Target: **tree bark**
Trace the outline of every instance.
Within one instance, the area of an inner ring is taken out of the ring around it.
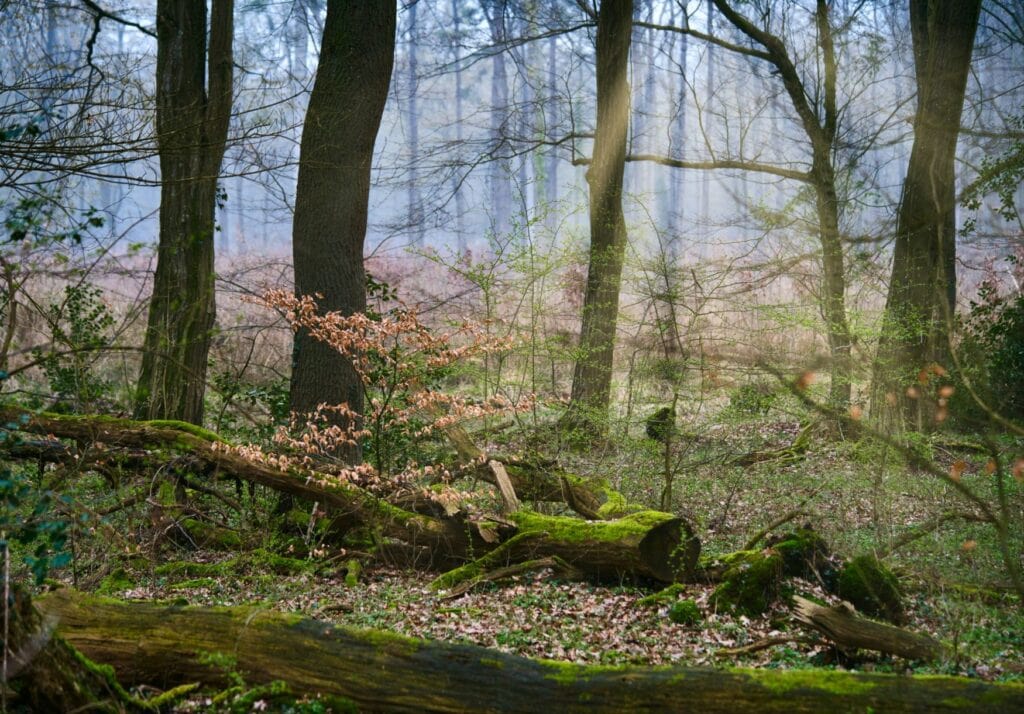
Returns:
[[[950,653],[942,643],[932,638],[895,627],[858,617],[855,610],[846,603],[833,607],[820,606],[800,596],[795,596],[794,616],[798,621],[822,634],[843,650],[867,649],[914,660],[934,661]]]
[[[510,232],[512,221],[512,191],[511,186],[512,170],[509,158],[508,135],[509,131],[508,80],[504,45],[507,41],[505,19],[508,0],[482,0],[481,5],[490,30],[491,40],[495,47],[501,49],[493,54],[492,61],[490,108],[491,113],[490,128],[491,153],[488,180],[492,214],[490,223],[493,235],[502,236]]]
[[[601,580],[620,580],[624,578],[639,578],[668,583],[679,581],[692,581],[696,575],[701,543],[685,520],[668,513],[653,511],[642,511],[615,521],[587,521],[556,516],[546,516],[528,511],[519,511],[508,516],[518,527],[518,533],[485,556],[439,577],[433,583],[434,588],[449,588],[496,567],[546,557],[557,557],[587,576]]]
[[[602,0],[597,17],[596,50],[597,116],[592,161],[586,174],[590,195],[589,213],[590,239],[588,274],[582,316],[581,333],[570,398],[569,423],[603,433],[607,426],[607,412],[610,400],[620,290],[627,235],[622,203],[623,182],[630,110],[630,91],[628,75],[633,13],[633,0]]]
[[[55,712],[85,711],[100,712],[132,712],[149,710],[139,702],[132,699],[114,678],[81,658],[65,640],[53,632],[56,622],[54,617],[41,618],[25,588],[14,587],[11,593],[10,608],[8,612],[10,643],[0,642],[8,650],[5,674],[8,680],[0,685],[7,688],[5,704],[10,705],[10,711]]]
[[[947,361],[949,330],[955,312],[956,288],[956,234],[955,153],[973,46],[979,19],[981,0],[910,0],[910,15],[918,95],[914,124],[914,139],[898,213],[892,271],[874,373],[872,410],[884,415],[891,406],[896,408],[900,423],[916,430],[931,426],[930,403],[921,398],[911,398],[922,386],[918,376],[932,364]]]
[[[917,712],[958,711],[976,706],[990,712],[1019,711],[1024,707],[1024,687],[1017,684],[996,685],[961,678],[933,676],[927,678],[838,672],[722,670],[675,667],[600,667],[528,659],[477,646],[418,640],[389,633],[357,630],[254,607],[196,608],[144,603],[124,603],[61,590],[41,598],[40,607],[47,613],[60,618],[60,633],[88,656],[113,667],[123,682],[167,687],[187,681],[224,685],[224,669],[201,663],[200,652],[223,652],[236,659],[238,671],[252,684],[284,679],[296,694],[322,694],[349,698],[359,710],[385,712],[536,712],[541,702],[543,710],[565,712],[679,711],[684,709],[711,713],[857,711]]]
[[[207,0],[159,0],[157,7],[157,50],[156,131],[161,170],[160,232],[153,292],[151,299],[135,411],[138,418],[172,418],[201,425],[208,356],[215,316],[214,236],[218,178],[226,144],[232,101],[233,0],[213,0],[207,45]]]
[[[363,262],[373,151],[391,79],[395,48],[396,0],[328,0],[321,54],[301,139],[293,234],[293,252],[296,294],[316,296],[320,309],[349,315],[366,310],[366,284]],[[357,413],[363,408],[363,386],[350,361],[331,347],[312,338],[304,329],[295,334],[289,408],[302,415],[313,411],[322,403],[333,405],[345,403]],[[362,459],[358,447],[343,455],[354,463]]]

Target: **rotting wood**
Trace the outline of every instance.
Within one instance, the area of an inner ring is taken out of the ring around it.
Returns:
[[[529,659],[471,645],[419,640],[382,632],[357,630],[255,607],[190,608],[138,602],[126,603],[60,590],[42,598],[42,610],[59,619],[59,633],[88,656],[113,666],[123,684],[163,686],[193,681],[222,685],[226,676],[223,669],[204,663],[200,653],[228,652],[236,661],[237,670],[252,685],[283,679],[296,694],[343,696],[353,701],[359,710],[382,712],[536,712],[539,708],[557,712],[696,711],[711,713],[857,711],[921,712],[962,711],[973,707],[988,712],[1024,711],[1024,686],[942,676],[924,678],[830,671],[729,670],[675,667],[601,667]]]
[[[493,459],[488,461],[488,467],[493,475],[498,487],[501,497],[505,514],[512,513],[520,509],[520,503],[515,491],[510,481],[507,471],[501,462]]]
[[[530,552],[514,552],[516,561],[556,555],[593,577],[640,577],[670,582],[679,575],[691,576],[701,546],[689,523],[671,514],[649,511],[636,513],[617,521],[586,521],[563,516],[543,516],[520,510],[505,519],[484,516],[470,520],[465,513],[428,515],[407,511],[354,485],[327,474],[296,467],[283,470],[279,466],[252,461],[221,443],[216,435],[191,425],[165,422],[140,422],[115,418],[34,414],[9,408],[0,410],[0,418],[22,422],[20,429],[94,445],[160,452],[172,451],[185,452],[191,472],[212,477],[241,479],[322,504],[335,515],[373,526],[381,536],[418,548],[429,548],[429,563],[445,567],[468,560],[468,553],[485,554],[525,531],[550,532],[550,541],[538,543]]]
[[[543,558],[521,562],[483,572],[472,578],[463,582],[447,591],[440,599],[455,599],[465,594],[481,583],[488,582],[493,582],[548,568],[552,570],[561,577],[574,580],[582,578],[583,573],[557,556]]]
[[[844,650],[866,649],[915,660],[936,661],[949,654],[948,648],[942,643],[930,637],[889,625],[875,622],[859,616],[853,606],[845,602],[833,607],[823,607],[803,597],[795,596],[793,616],[799,622],[820,633]]]

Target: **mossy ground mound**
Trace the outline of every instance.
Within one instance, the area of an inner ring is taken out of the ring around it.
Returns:
[[[851,559],[839,574],[837,592],[839,596],[853,604],[858,610],[868,615],[884,619],[895,624],[903,624],[905,617],[901,593],[896,576],[871,555],[865,555]]]

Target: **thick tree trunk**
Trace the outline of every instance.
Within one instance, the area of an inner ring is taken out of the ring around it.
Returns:
[[[247,682],[255,684],[284,679],[296,694],[322,694],[349,698],[360,710],[382,712],[535,712],[539,710],[565,712],[658,712],[688,710],[713,713],[854,711],[921,712],[961,711],[974,707],[990,712],[1020,711],[1024,706],[1024,687],[1016,684],[994,685],[967,679],[938,676],[918,679],[904,676],[834,672],[717,670],[675,667],[599,667],[527,659],[476,646],[423,641],[388,633],[356,630],[253,607],[219,608],[186,608],[148,603],[122,603],[62,590],[41,599],[43,611],[59,618],[61,634],[91,658],[111,665],[125,684],[148,684],[167,687],[184,682],[224,683],[224,669],[202,664],[201,653],[230,653]]]
[[[328,0],[320,60],[302,134],[293,231],[293,252],[296,295],[316,295],[322,312],[337,311],[347,316],[366,309],[366,291],[363,252],[367,224],[371,168],[374,146],[390,83],[395,48],[396,0]],[[335,349],[311,337],[304,329],[295,335],[289,407],[300,415],[314,411],[322,402],[332,405],[345,403],[357,413],[363,408],[363,386],[350,361]],[[345,456],[354,462],[362,458],[357,448]]]
[[[621,280],[627,236],[622,204],[624,170],[630,111],[630,91],[628,74],[633,12],[633,0],[602,0],[598,13],[596,45],[597,117],[592,161],[588,169],[590,238],[588,276],[583,308],[580,340],[571,393],[569,423],[589,427],[601,434],[608,427],[606,418],[610,399]]]
[[[907,427],[919,429],[931,426],[930,403],[921,398],[919,375],[932,363],[943,364],[948,354],[948,336],[955,309],[956,287],[955,260],[955,153],[974,40],[980,13],[981,0],[910,0],[910,14],[917,83],[918,100],[914,123],[914,140],[898,212],[893,265],[874,374],[872,410],[881,415],[893,406]]]
[[[157,7],[157,138],[161,170],[160,231],[157,260],[135,410],[140,419],[170,418],[201,424],[208,354],[215,317],[214,228],[218,178],[226,143],[232,100],[233,0],[213,0],[207,49],[206,0],[159,0]]]

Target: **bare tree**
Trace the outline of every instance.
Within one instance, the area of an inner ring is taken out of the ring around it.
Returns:
[[[160,234],[157,261],[135,409],[139,417],[178,419],[198,424],[202,422],[206,371],[215,314],[214,281],[214,226],[220,168],[225,149],[232,102],[233,0],[214,0],[208,27],[206,0],[159,0],[157,7],[157,135],[161,172]]]
[[[623,265],[627,234],[622,204],[623,181],[630,111],[630,88],[628,82],[629,57],[633,19],[633,0],[602,0],[597,16],[596,54],[597,116],[592,160],[588,169],[590,241],[588,275],[584,300],[579,350],[574,372],[568,421],[604,429],[610,398],[614,351]]]

